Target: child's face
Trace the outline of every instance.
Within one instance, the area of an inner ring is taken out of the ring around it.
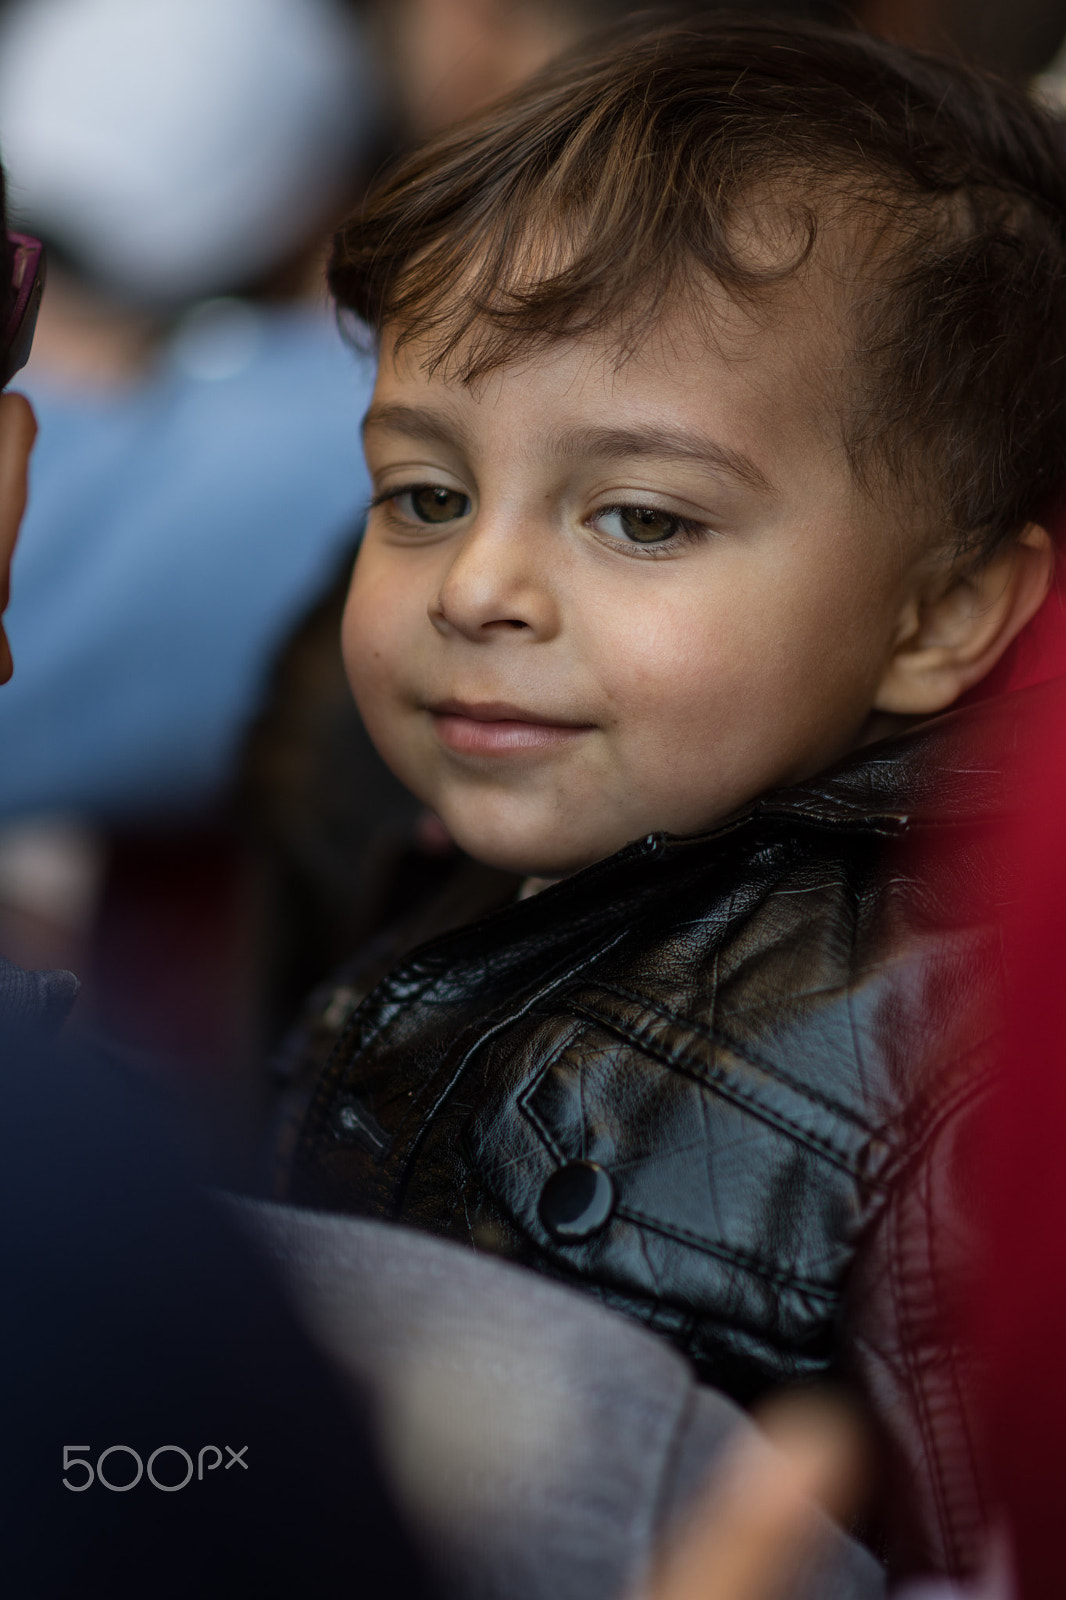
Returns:
[[[376,500],[356,567],[344,625],[346,669],[367,727],[387,762],[474,857],[509,869],[551,878],[574,871],[656,829],[687,835],[707,828],[763,790],[811,776],[864,737],[921,544],[891,507],[879,509],[856,486],[811,374],[840,359],[816,306],[797,293],[774,323],[757,328],[743,312],[722,306],[722,336],[713,344],[681,312],[665,320],[637,354],[618,367],[610,341],[579,340],[499,370],[473,389],[425,372],[414,352],[396,354],[387,338],[365,438]]]

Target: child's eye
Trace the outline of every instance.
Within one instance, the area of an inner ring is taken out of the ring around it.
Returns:
[[[697,525],[682,517],[656,508],[631,505],[604,508],[591,520],[600,532],[644,546],[662,544],[678,537],[695,533]]]
[[[470,498],[463,493],[441,485],[417,485],[397,491],[392,491],[377,498],[372,504],[391,503],[400,516],[412,521],[428,524],[440,524],[459,519],[467,515],[470,509]]]

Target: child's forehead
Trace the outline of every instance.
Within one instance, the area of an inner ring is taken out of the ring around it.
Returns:
[[[690,275],[656,306],[639,304],[602,325],[511,345],[491,366],[478,359],[494,328],[476,323],[446,360],[439,359],[437,341],[387,324],[381,339],[379,389],[396,387],[425,388],[443,400],[461,397],[488,415],[503,387],[528,385],[535,373],[537,393],[553,393],[562,411],[601,402],[609,407],[622,393],[630,397],[643,390],[668,413],[674,405],[706,404],[713,411],[724,384],[732,396],[750,395],[752,403],[780,420],[793,418],[835,443],[841,432],[842,394],[849,355],[846,313],[827,273],[808,270],[744,300],[709,276]]]

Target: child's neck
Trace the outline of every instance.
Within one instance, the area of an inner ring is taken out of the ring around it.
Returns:
[[[527,899],[537,894],[546,888],[560,881],[561,879],[536,876],[529,876],[522,883],[519,889],[518,896],[519,900]]]

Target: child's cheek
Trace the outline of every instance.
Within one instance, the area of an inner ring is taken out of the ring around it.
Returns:
[[[374,580],[372,562],[364,561],[362,554],[356,563],[343,618],[341,639],[343,657],[349,684],[365,719],[372,708],[372,702],[387,692],[393,673],[393,661],[395,620],[390,593]]]
[[[416,793],[422,792],[425,760],[423,718],[416,709],[417,698],[411,680],[412,662],[417,654],[419,617],[423,628],[428,627],[424,602],[419,600],[410,581],[397,583],[390,563],[377,558],[367,549],[357,561],[342,624],[342,652],[349,686],[371,740],[391,770]]]

